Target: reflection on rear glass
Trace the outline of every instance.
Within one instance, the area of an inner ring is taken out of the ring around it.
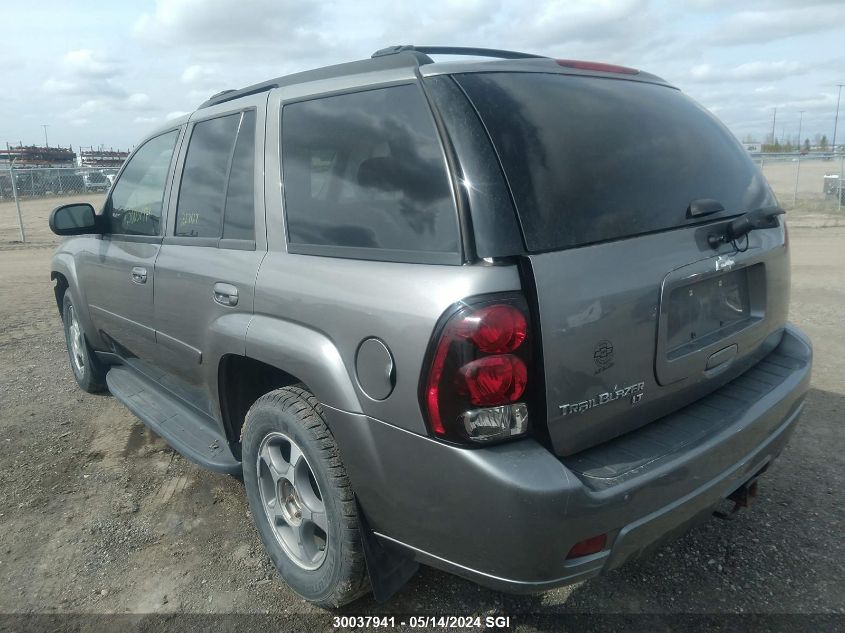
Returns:
[[[691,201],[704,198],[720,201],[728,216],[775,203],[760,172],[732,134],[708,112],[674,88],[635,81],[536,73],[474,73],[456,77],[480,112],[500,156],[516,202],[529,250],[536,251],[557,249],[677,227],[689,222],[686,213]]]

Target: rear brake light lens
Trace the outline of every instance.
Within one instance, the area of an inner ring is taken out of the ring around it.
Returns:
[[[505,304],[498,304],[482,308],[465,320],[471,329],[470,338],[481,351],[491,353],[504,353],[511,352],[521,345],[527,334],[527,322],[523,313],[513,306]]]
[[[500,354],[480,358],[465,365],[459,370],[458,391],[463,394],[467,394],[472,404],[482,406],[491,406],[515,402],[523,395],[527,381],[527,368],[522,360],[511,354]]]
[[[627,74],[638,74],[639,70],[628,67],[598,62],[562,59],[555,60],[558,65],[577,69],[603,72]]]
[[[530,353],[527,305],[521,296],[510,295],[481,302],[463,302],[461,307],[450,316],[435,337],[427,371],[423,376],[422,401],[432,432],[437,436],[456,442],[484,442],[518,436],[528,432],[528,407],[523,401],[529,379]]]

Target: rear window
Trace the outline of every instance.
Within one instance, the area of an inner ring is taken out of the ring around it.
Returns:
[[[703,220],[686,216],[691,201],[711,198],[721,203],[727,211],[706,218],[733,215],[775,203],[766,182],[741,145],[717,119],[693,101],[674,88],[634,81],[537,73],[476,73],[455,76],[484,121],[498,154],[515,200],[528,251],[553,250],[673,228]]]
[[[459,236],[456,211],[445,159],[430,111],[418,86],[405,85],[322,98],[284,105],[282,117],[282,142],[285,208],[289,242],[294,252],[408,261],[443,261],[441,254],[457,254]]]

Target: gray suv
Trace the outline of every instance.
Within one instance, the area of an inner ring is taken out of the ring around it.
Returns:
[[[171,446],[202,467],[242,477],[255,525],[282,578],[306,599],[325,606],[340,606],[371,590],[380,601],[388,598],[424,563],[504,591],[531,592],[578,581],[612,569],[710,514],[727,499],[742,507],[755,492],[758,477],[782,451],[802,411],[813,359],[809,340],[787,322],[790,270],[787,225],[768,184],[736,139],[708,112],[658,77],[629,68],[494,50],[399,46],[378,51],[372,58],[292,75],[217,95],[137,145],[112,186],[101,212],[80,204],[58,207],[49,222],[64,237],[51,266],[74,377],[85,391],[108,390]],[[454,54],[460,61],[432,62],[438,53]]]

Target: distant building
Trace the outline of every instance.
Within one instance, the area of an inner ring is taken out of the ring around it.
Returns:
[[[130,152],[111,149],[105,150],[101,148],[92,148],[80,148],[81,167],[90,167],[119,169],[125,161]]]
[[[9,165],[14,161],[14,167],[75,167],[77,157],[72,148],[29,146],[21,145],[14,147],[7,144],[5,148],[0,148],[0,164]]]

